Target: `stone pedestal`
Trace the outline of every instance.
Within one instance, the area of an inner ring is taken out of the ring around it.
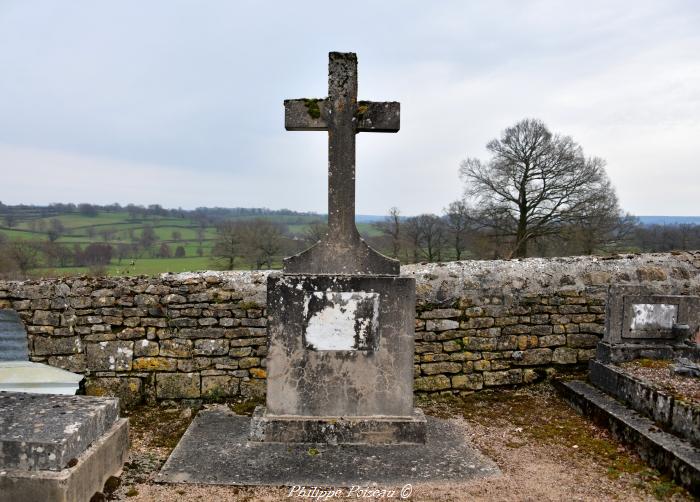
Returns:
[[[425,441],[425,417],[413,407],[413,376],[415,281],[411,278],[390,276],[292,275],[271,275],[268,279],[268,323],[269,349],[267,359],[267,408],[258,408],[252,422],[251,440],[280,442],[323,442],[345,444],[370,443],[420,443]]]

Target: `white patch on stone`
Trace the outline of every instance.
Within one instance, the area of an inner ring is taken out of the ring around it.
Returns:
[[[64,429],[64,433],[67,434],[72,434],[78,431],[80,424],[81,423],[77,422],[72,424],[67,425]]]
[[[671,329],[677,318],[678,310],[678,306],[671,304],[632,304],[634,316],[632,320],[630,328],[633,330],[656,329],[660,328],[665,329]]]
[[[342,350],[347,351],[354,351],[367,346],[372,329],[376,329],[378,321],[379,297],[378,293],[352,292],[314,292],[313,297],[326,301],[329,305],[312,315],[308,322],[305,332],[305,342],[311,348],[321,351],[325,350],[332,351]],[[360,303],[368,301],[372,302],[372,317],[358,319],[356,314]],[[308,313],[310,297],[307,297],[304,306],[304,319]]]

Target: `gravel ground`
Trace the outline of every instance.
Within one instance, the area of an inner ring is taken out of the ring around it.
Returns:
[[[418,403],[428,414],[453,420],[461,426],[465,435],[474,445],[497,462],[504,475],[465,483],[413,485],[409,499],[419,501],[479,501],[674,500],[694,500],[685,491],[647,466],[635,455],[611,438],[608,433],[575,413],[554,392],[547,383],[523,389],[483,392],[464,398]],[[188,408],[142,407],[129,414],[131,421],[131,456],[125,467],[121,484],[108,499],[135,501],[249,501],[320,500],[288,496],[290,488],[230,487],[199,485],[159,485],[151,481],[194,415]],[[350,499],[346,488],[340,497],[326,500]],[[394,499],[398,501],[401,487],[397,487]],[[362,500],[381,500],[377,497]]]
[[[659,360],[641,359],[620,364],[619,366],[627,373],[650,384],[656,388],[663,389],[687,401],[692,401],[700,403],[700,378],[678,375],[672,372],[673,361],[665,360]]]

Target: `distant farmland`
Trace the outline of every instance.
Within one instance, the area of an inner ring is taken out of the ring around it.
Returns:
[[[85,249],[92,244],[105,244],[112,248],[112,258],[100,271],[109,275],[151,275],[161,273],[216,269],[218,264],[211,259],[212,249],[218,236],[216,224],[222,220],[244,222],[254,220],[267,220],[279,225],[287,242],[284,251],[291,247],[295,251],[306,246],[304,241],[310,225],[323,223],[325,215],[297,213],[285,214],[267,214],[262,210],[253,214],[229,215],[219,219],[205,218],[188,211],[178,215],[139,214],[125,209],[107,210],[100,208],[90,214],[82,214],[77,210],[70,212],[52,211],[46,208],[24,207],[14,206],[12,219],[0,217],[0,238],[7,242],[22,241],[32,243],[39,249],[46,246],[71,252]],[[47,263],[48,258],[38,258],[38,263],[28,272],[31,276],[82,275],[90,272],[90,267],[71,264]],[[358,227],[366,238],[381,234],[371,223],[359,223]],[[154,241],[150,248],[136,248],[142,240],[145,229],[154,234]],[[246,269],[252,268],[253,264],[243,255],[237,258],[235,268]],[[273,267],[281,267],[283,252],[273,260]],[[158,252],[163,246],[167,246],[168,257],[158,256]]]

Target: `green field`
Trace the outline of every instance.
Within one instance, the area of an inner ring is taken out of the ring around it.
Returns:
[[[43,217],[34,212],[26,217],[19,216],[12,227],[2,226],[4,222],[0,217],[0,238],[5,237],[8,241],[23,240],[31,241],[42,245],[50,240],[48,231],[57,224],[51,220],[58,220],[63,228],[55,243],[70,250],[83,249],[93,243],[106,243],[112,246],[113,253],[111,262],[98,272],[113,275],[152,275],[167,272],[178,272],[216,269],[218,264],[210,258],[212,248],[217,238],[217,231],[213,223],[205,224],[189,218],[151,215],[137,217],[125,210],[109,212],[101,210],[95,216],[89,216],[75,212]],[[229,220],[240,221],[261,219],[269,220],[282,225],[287,242],[295,242],[298,247],[309,230],[309,225],[319,221],[320,216],[305,214],[257,214],[225,218]],[[69,266],[63,267],[48,267],[49,262],[40,261],[37,267],[30,269],[29,275],[39,277],[62,275],[83,275],[97,272],[86,267]],[[150,249],[140,251],[119,260],[117,250],[127,245],[134,245],[139,241],[146,227],[151,227],[157,239]],[[183,247],[186,256],[178,258],[159,258],[153,256],[164,242],[174,256],[177,247]],[[360,223],[357,228],[366,239],[382,235],[372,224]],[[235,268],[248,269],[255,267],[242,256],[236,259]],[[281,268],[281,255],[273,260],[273,268]]]

